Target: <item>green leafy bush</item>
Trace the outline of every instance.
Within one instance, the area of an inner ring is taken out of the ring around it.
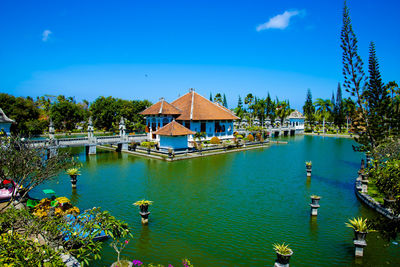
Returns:
[[[142,142],[140,145],[143,147],[150,147],[151,148],[155,146],[155,142],[150,142],[152,141],[148,142],[150,141],[144,141],[146,142]]]

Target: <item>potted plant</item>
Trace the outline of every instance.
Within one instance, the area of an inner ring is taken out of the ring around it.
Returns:
[[[152,205],[153,201],[145,200],[144,199],[142,200],[137,201],[132,205],[139,206],[140,210],[139,215],[140,213],[141,217],[142,224],[148,224],[148,217],[150,213],[148,210],[149,205]]]
[[[312,165],[312,161],[307,161],[305,162],[306,164],[307,171],[309,168],[311,171]]]
[[[71,178],[71,183],[73,188],[77,187],[76,186],[77,180],[77,176],[80,175],[79,168],[69,168],[69,170],[68,168],[66,172]]]
[[[355,234],[355,239],[358,240],[365,240],[365,238],[368,232],[371,231],[366,218],[364,220],[362,217],[358,217],[358,218],[349,219],[349,222],[345,223],[346,226],[353,229]]]
[[[288,264],[291,256],[293,255],[293,251],[290,249],[288,244],[283,243],[281,244],[273,244],[273,247],[277,255],[277,260],[275,261],[281,264]]]
[[[139,206],[141,212],[148,212],[148,207],[153,204],[153,201],[145,200],[144,199],[142,200],[137,201],[132,205]]]

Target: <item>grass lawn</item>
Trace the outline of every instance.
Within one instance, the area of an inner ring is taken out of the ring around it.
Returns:
[[[368,195],[369,195],[377,201],[382,204],[383,204],[383,198],[384,196],[380,193],[378,191],[376,187],[375,183],[370,181],[368,184]]]

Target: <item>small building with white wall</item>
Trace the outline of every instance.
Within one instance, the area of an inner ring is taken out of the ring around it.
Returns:
[[[233,124],[235,120],[240,119],[228,109],[219,104],[213,102],[196,93],[193,88],[188,93],[169,103],[162,98],[161,97],[160,101],[140,113],[146,117],[146,132],[148,132],[148,138],[161,144],[159,130],[166,126],[174,120],[193,134],[188,135],[188,142],[194,141],[192,135],[198,132],[206,133],[203,140],[209,140],[215,136],[221,139],[233,139]]]

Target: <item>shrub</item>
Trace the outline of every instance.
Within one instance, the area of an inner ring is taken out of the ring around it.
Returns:
[[[213,144],[220,144],[220,139],[219,138],[214,136],[214,137],[211,138],[210,143]]]
[[[142,142],[140,145],[143,147],[150,147],[150,148],[155,146],[155,142],[151,142],[145,141],[146,142]]]
[[[260,132],[256,133],[256,136],[257,140],[261,140],[261,136],[262,137]]]
[[[235,137],[238,139],[243,139],[243,135],[239,135],[239,134]]]
[[[252,134],[250,134],[247,136],[247,140],[250,142],[253,142],[254,140],[254,138]]]

